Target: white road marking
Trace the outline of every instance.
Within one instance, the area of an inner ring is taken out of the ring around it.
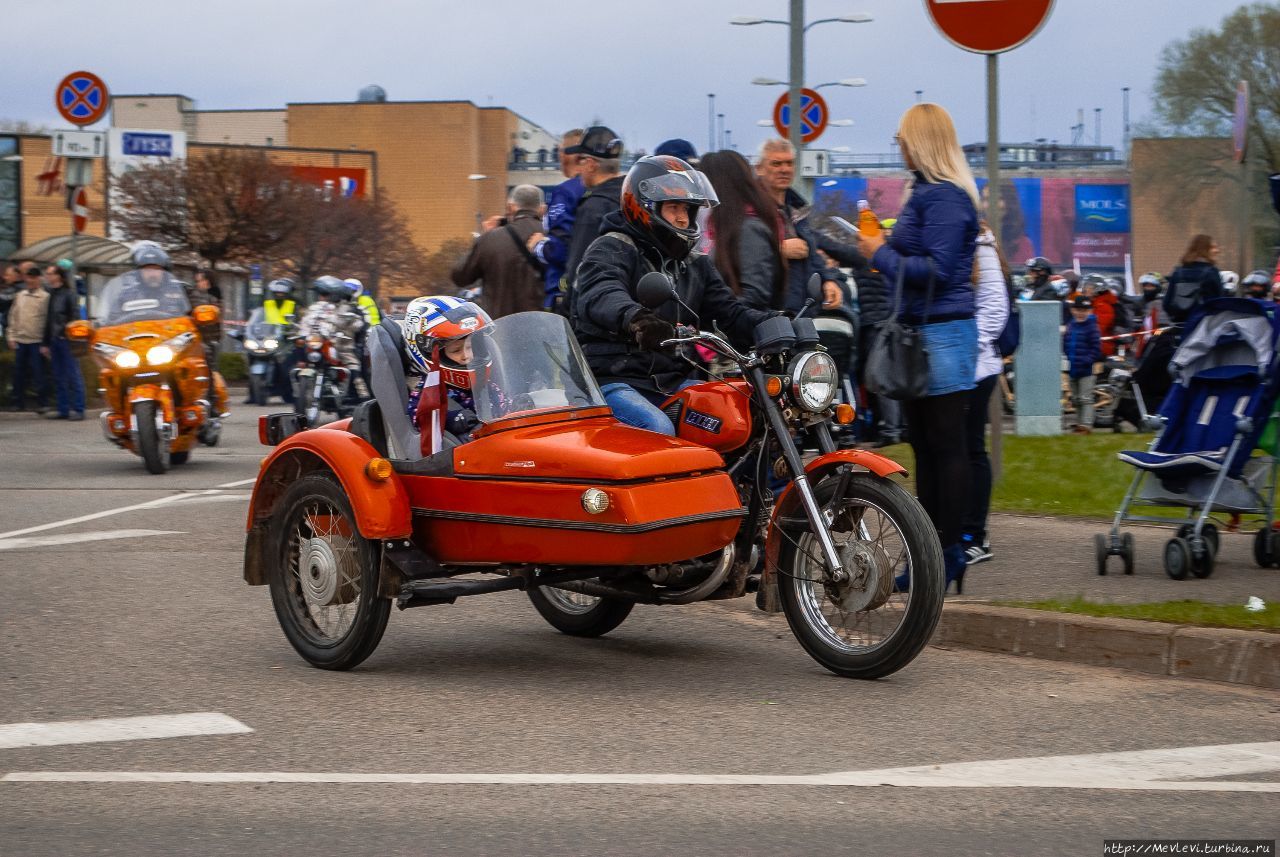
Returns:
[[[242,499],[248,496],[247,491],[228,494],[216,489],[170,495],[141,503],[112,509],[17,530],[0,533],[0,540],[59,528],[138,510],[155,508],[176,503],[216,502]]]
[[[21,538],[0,539],[0,551],[71,544],[85,542],[143,537],[151,536],[185,534],[179,531],[166,531],[142,529],[122,529],[124,530],[96,531]]]
[[[253,731],[250,727],[226,715],[215,712],[198,712],[186,714],[147,716],[39,723],[20,723],[0,725],[0,749],[180,737],[244,733]]]
[[[232,488],[253,483],[257,481],[256,477],[227,483],[215,486],[219,488]]]
[[[808,775],[591,774],[480,773],[476,774],[382,773],[238,772],[59,771],[13,772],[0,777],[0,782],[130,783],[206,783],[239,784],[277,783],[481,785],[770,786],[969,788],[1063,788],[1101,790],[1194,791],[1280,793],[1280,782],[1252,782],[1206,781],[1202,778],[1274,772],[1280,771],[1280,742],[1257,743],[1114,753],[1040,757]]]

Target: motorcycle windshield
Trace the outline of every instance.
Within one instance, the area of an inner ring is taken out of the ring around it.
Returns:
[[[185,316],[191,311],[184,283],[159,267],[130,271],[107,282],[98,304],[97,322],[101,326],[113,326],[139,321],[153,321]]]
[[[541,412],[607,406],[566,319],[556,314],[534,311],[505,316],[471,338],[471,359],[466,368],[473,370],[473,390],[476,415],[485,424]]]
[[[258,308],[253,311],[246,323],[246,338],[261,342],[270,339],[280,340],[282,334],[282,326],[268,323],[265,319],[265,315],[262,309]]]

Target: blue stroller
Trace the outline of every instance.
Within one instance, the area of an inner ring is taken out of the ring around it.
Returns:
[[[1134,541],[1131,533],[1120,534],[1120,524],[1129,521],[1180,524],[1175,536],[1165,544],[1164,567],[1171,579],[1183,580],[1190,574],[1203,578],[1212,574],[1219,543],[1218,528],[1210,520],[1211,513],[1262,515],[1264,521],[1254,540],[1254,557],[1260,567],[1275,566],[1280,559],[1280,542],[1273,530],[1278,461],[1273,413],[1280,388],[1280,358],[1276,355],[1280,334],[1280,317],[1273,305],[1243,298],[1219,298],[1209,302],[1187,322],[1182,341],[1168,364],[1174,383],[1160,409],[1159,419],[1165,424],[1147,451],[1121,451],[1117,457],[1137,470],[1109,532],[1094,537],[1098,575],[1106,575],[1108,557],[1121,556],[1125,575],[1134,573]],[[1182,517],[1131,514],[1131,506],[1184,508]],[[1264,455],[1252,454],[1261,444]]]

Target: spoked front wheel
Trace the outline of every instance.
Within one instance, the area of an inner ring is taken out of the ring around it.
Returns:
[[[536,587],[528,590],[529,599],[540,614],[556,629],[567,635],[585,637],[598,637],[612,631],[625,620],[634,607],[634,602],[618,599],[593,596],[553,587]]]
[[[379,561],[375,544],[359,535],[349,501],[335,480],[324,474],[310,474],[293,483],[279,501],[271,521],[272,556],[268,575],[274,608],[285,635],[301,656],[315,667],[344,671],[358,665],[374,651],[386,628],[392,601],[378,596]]]
[[[790,528],[774,536],[783,539],[778,568],[779,595],[789,626],[804,649],[825,668],[844,677],[871,679],[887,676],[910,663],[929,641],[941,615],[944,587],[943,555],[933,526],[917,500],[897,484],[862,472],[825,478],[814,488],[818,503],[825,511],[846,578],[838,582],[827,581],[820,542],[807,526]]]

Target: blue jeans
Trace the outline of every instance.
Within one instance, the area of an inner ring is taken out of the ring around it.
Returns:
[[[17,343],[13,373],[12,396],[12,404],[19,408],[25,407],[25,399],[28,386],[34,392],[37,405],[42,408],[46,405],[48,388],[44,378],[44,359],[40,352],[40,343],[27,344]]]
[[[83,413],[85,409],[85,390],[80,366],[72,354],[68,340],[55,338],[50,344],[50,358],[52,374],[56,392],[57,409],[59,414],[66,416],[71,412]]]
[[[624,383],[610,383],[602,386],[601,390],[607,403],[617,419],[627,425],[671,436],[676,434],[674,424],[661,409],[633,387]]]
[[[978,346],[976,321],[972,318],[923,325],[921,329],[929,361],[929,387],[926,395],[930,397],[974,389]]]

